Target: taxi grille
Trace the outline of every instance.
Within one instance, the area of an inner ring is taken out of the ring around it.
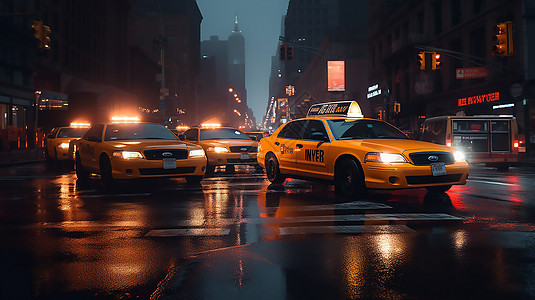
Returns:
[[[248,152],[252,153],[257,152],[257,147],[255,146],[232,146],[228,148],[230,148],[230,152],[236,153],[243,152]],[[242,150],[243,149],[245,150]]]
[[[166,175],[183,174],[194,173],[196,168],[197,167],[178,167],[175,169],[151,168],[140,168],[139,171],[141,175]]]
[[[186,149],[158,149],[156,150],[146,150],[145,149],[144,154],[147,160],[161,160],[165,158],[186,159],[187,159],[188,155],[188,150]],[[171,155],[167,154],[163,155],[165,153],[171,153]]]
[[[447,174],[449,175],[437,176],[406,176],[406,180],[408,184],[422,184],[443,183],[451,183],[458,182],[463,174]]]
[[[454,164],[455,162],[454,158],[452,153],[446,152],[418,152],[416,153],[410,153],[409,156],[414,165],[429,165],[432,163],[437,163],[441,162],[447,165],[450,164]],[[428,157],[435,156],[439,159],[438,160],[430,161]]]
[[[255,158],[250,158],[248,159],[227,159],[227,162],[230,163],[257,163],[257,159]]]

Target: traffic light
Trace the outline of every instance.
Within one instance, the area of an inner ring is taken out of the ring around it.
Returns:
[[[432,54],[432,70],[435,70],[440,68],[441,62],[440,63],[441,54],[434,52]]]
[[[43,25],[42,30],[42,36],[41,41],[40,48],[48,50],[49,48],[50,50],[50,42],[51,40],[49,36],[51,32],[51,30],[49,26]]]
[[[38,39],[40,41],[39,48],[47,50],[50,49],[50,42],[51,40],[49,36],[51,32],[51,30],[49,26],[45,25],[44,26],[42,21],[33,21],[32,27],[34,30],[34,37]]]
[[[417,56],[417,63],[419,67],[421,70],[425,70],[425,52],[419,52]]]
[[[507,21],[509,22],[500,23],[494,26],[494,34],[492,37],[493,44],[492,47],[492,55],[501,56],[513,56],[513,38],[512,21]]]
[[[285,60],[288,58],[286,57],[287,51],[287,46],[285,44],[281,44],[279,47],[279,59],[281,60]]]
[[[41,40],[42,32],[43,22],[41,21],[33,21],[32,28],[35,30],[34,35],[35,38]]]
[[[398,114],[399,112],[400,114],[400,103],[398,102],[394,102],[394,113]]]
[[[385,111],[383,110],[379,110],[378,115],[378,116],[380,120],[384,120],[385,118]]]
[[[289,60],[293,60],[293,46],[287,46],[286,49],[286,59]]]

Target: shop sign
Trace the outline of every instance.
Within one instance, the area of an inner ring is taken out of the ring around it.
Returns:
[[[458,101],[458,105],[459,107],[463,106],[467,106],[477,104],[486,103],[500,100],[500,92],[495,92],[491,93],[472,96],[464,98],[459,98]]]
[[[485,78],[489,76],[489,69],[481,67],[476,67],[472,68],[457,68],[456,71],[456,79],[470,79],[481,78]]]

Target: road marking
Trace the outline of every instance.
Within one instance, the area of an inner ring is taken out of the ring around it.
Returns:
[[[152,230],[148,232],[145,236],[156,237],[164,237],[187,236],[225,236],[230,233],[230,229],[218,228],[188,228],[184,229],[166,229]]]
[[[506,183],[491,181],[478,180],[468,179],[469,182],[483,183],[488,184],[500,185],[509,186],[519,186],[518,184]]]
[[[84,198],[91,198],[110,197],[128,197],[145,196],[149,196],[153,194],[151,193],[132,193],[130,194],[106,194],[88,195],[80,195],[77,197]]]
[[[178,223],[177,226],[187,226],[186,223],[198,226],[229,226],[239,224],[280,224],[311,223],[334,222],[355,222],[378,221],[459,221],[463,219],[448,214],[438,213],[423,214],[417,213],[403,213],[401,214],[367,214],[345,215],[333,215],[311,216],[277,217],[253,218],[249,218],[231,219],[227,218],[215,219],[207,219],[195,221],[191,220],[184,220]]]
[[[415,232],[405,225],[357,225],[355,226],[317,226],[295,227],[288,227],[280,228],[279,231],[280,235],[314,234],[324,234],[328,233],[345,234],[382,234],[405,233]]]

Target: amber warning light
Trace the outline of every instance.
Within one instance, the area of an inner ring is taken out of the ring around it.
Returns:
[[[125,123],[140,122],[140,118],[136,116],[137,117],[121,116],[114,116],[111,118],[112,122],[117,123]]]

